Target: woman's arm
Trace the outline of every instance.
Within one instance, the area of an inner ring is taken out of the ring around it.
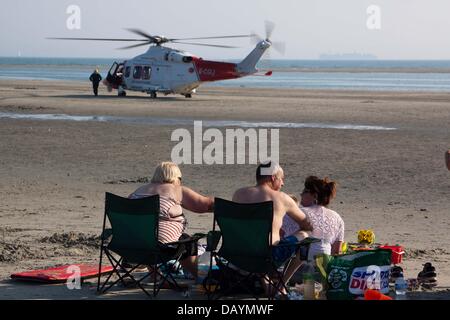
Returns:
[[[343,241],[337,241],[333,243],[331,247],[331,255],[336,255],[341,253]]]
[[[341,254],[342,252],[342,247],[344,240],[345,224],[343,219],[338,214],[338,229],[336,237],[334,242],[331,247],[331,253],[332,255]]]
[[[198,213],[211,212],[213,211],[214,199],[211,197],[207,197],[200,194],[187,187],[183,186],[182,189],[182,207],[191,211]]]

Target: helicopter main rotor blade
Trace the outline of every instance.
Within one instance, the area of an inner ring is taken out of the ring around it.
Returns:
[[[220,36],[202,37],[190,38],[186,38],[168,39],[169,41],[188,40],[197,40],[216,39],[235,38],[251,38],[257,36],[254,34],[249,34],[247,35],[238,35]]]
[[[147,42],[133,45],[128,46],[119,48],[118,49],[122,50],[126,49],[130,49],[138,47],[150,45],[152,43],[148,41]]]
[[[250,43],[253,45],[255,45],[261,41],[264,40],[264,39],[260,37],[257,33],[253,32],[252,33],[253,37],[250,39]]]
[[[56,40],[78,40],[97,41],[139,41],[149,41],[146,39],[125,39],[107,38],[69,38],[53,37],[49,37],[45,39]]]
[[[186,44],[190,45],[207,46],[211,47],[228,48],[240,48],[238,47],[233,46],[219,45],[208,44],[198,43],[184,42],[176,41],[172,41],[173,43]]]
[[[155,37],[148,34],[141,30],[132,28],[129,28],[125,30],[127,30],[131,32],[142,36],[152,41],[152,42],[156,42],[156,38]]]

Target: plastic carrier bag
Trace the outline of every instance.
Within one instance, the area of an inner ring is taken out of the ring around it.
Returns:
[[[375,289],[384,294],[389,293],[389,279],[391,256],[391,250],[383,249],[376,249],[374,250],[367,250],[341,255],[331,257],[326,267],[327,273],[327,277],[326,281],[327,287],[327,299],[333,300],[352,299],[363,296],[366,289]]]

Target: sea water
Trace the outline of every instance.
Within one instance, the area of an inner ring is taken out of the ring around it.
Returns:
[[[379,60],[342,61],[322,60],[271,60],[269,61],[261,61],[257,66],[262,70],[274,70],[272,76],[252,76],[236,79],[209,83],[205,86],[241,87],[248,88],[292,88],[315,89],[388,91],[435,91],[450,92],[450,60],[411,61]],[[1,57],[0,62],[0,79],[20,79],[88,81],[89,76],[95,68],[99,68],[102,75],[105,76],[114,61],[122,61],[126,59],[74,58],[35,58],[19,57],[13,58]]]

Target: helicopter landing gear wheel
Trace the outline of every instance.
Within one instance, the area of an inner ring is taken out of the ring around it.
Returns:
[[[119,91],[118,94],[119,97],[126,97],[126,92],[124,91]]]
[[[151,91],[150,94],[150,98],[154,99],[158,98],[157,97],[156,91]]]
[[[189,94],[185,94],[185,98],[192,98],[192,94],[188,93]]]

